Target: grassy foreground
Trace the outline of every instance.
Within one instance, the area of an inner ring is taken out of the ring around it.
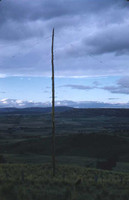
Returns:
[[[52,175],[51,165],[49,164],[0,164],[0,199],[3,200],[64,200],[116,200],[114,199],[121,200],[129,200],[129,173],[125,173],[106,171],[99,170],[81,167],[73,166],[61,165],[57,166],[57,172],[56,177],[53,178]]]

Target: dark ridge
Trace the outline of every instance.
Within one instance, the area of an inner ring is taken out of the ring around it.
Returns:
[[[102,116],[111,117],[129,117],[129,109],[117,108],[87,108],[89,109],[85,108],[87,109],[83,108],[77,108],[70,110],[66,110],[66,111],[61,113],[61,115],[65,116],[63,117],[68,117],[79,118],[80,116],[83,117],[89,117],[87,118],[92,117]]]
[[[37,114],[42,113],[40,114],[45,113],[50,113],[52,109],[51,107],[35,107],[21,108],[17,108],[13,107],[11,108],[7,107],[9,108],[0,108],[0,114]],[[55,112],[63,112],[73,109],[72,107],[60,106],[56,106],[55,108]]]

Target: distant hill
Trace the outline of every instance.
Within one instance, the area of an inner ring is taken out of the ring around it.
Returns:
[[[61,116],[70,118],[72,117],[76,118],[83,117],[95,117],[99,116],[114,117],[129,117],[129,109],[117,108],[75,108],[64,106],[56,106],[55,108],[55,112],[59,114]],[[19,108],[11,107],[13,108],[8,107],[6,108],[0,108],[0,114],[40,114],[51,113],[52,109],[51,107],[35,107]]]
[[[99,116],[106,117],[129,117],[129,109],[117,108],[75,108],[71,110],[65,110],[65,112],[63,112],[60,114],[64,116],[62,117],[71,118],[78,118],[83,117],[88,118],[86,117],[90,118]]]
[[[33,114],[46,113],[50,113],[52,109],[51,107],[45,107],[47,108],[40,107],[36,107],[20,108],[13,108],[15,107],[11,108],[10,107],[6,108],[0,108],[0,114]],[[55,108],[55,112],[64,112],[69,110],[73,110],[73,109],[72,107],[58,106],[56,107]]]

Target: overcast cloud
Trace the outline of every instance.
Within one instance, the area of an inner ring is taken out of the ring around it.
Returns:
[[[93,76],[116,75],[129,75],[129,60],[128,56],[129,50],[129,42],[128,38],[129,30],[129,3],[125,0],[79,0],[43,0],[30,1],[22,0],[19,1],[15,0],[2,0],[0,3],[0,46],[2,50],[0,53],[0,76],[44,76],[49,76],[51,71],[50,55],[51,45],[51,32],[53,27],[55,27],[55,67],[57,76]]]

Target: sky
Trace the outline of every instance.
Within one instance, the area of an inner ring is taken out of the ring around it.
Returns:
[[[77,107],[120,107],[129,108],[129,19],[129,2],[125,0],[48,0],[38,0],[34,1],[24,0],[2,0],[0,3],[0,88],[0,107],[18,107],[51,106],[51,38],[53,26],[55,28],[54,51],[55,77],[55,95],[56,105],[61,106],[61,105]]]

